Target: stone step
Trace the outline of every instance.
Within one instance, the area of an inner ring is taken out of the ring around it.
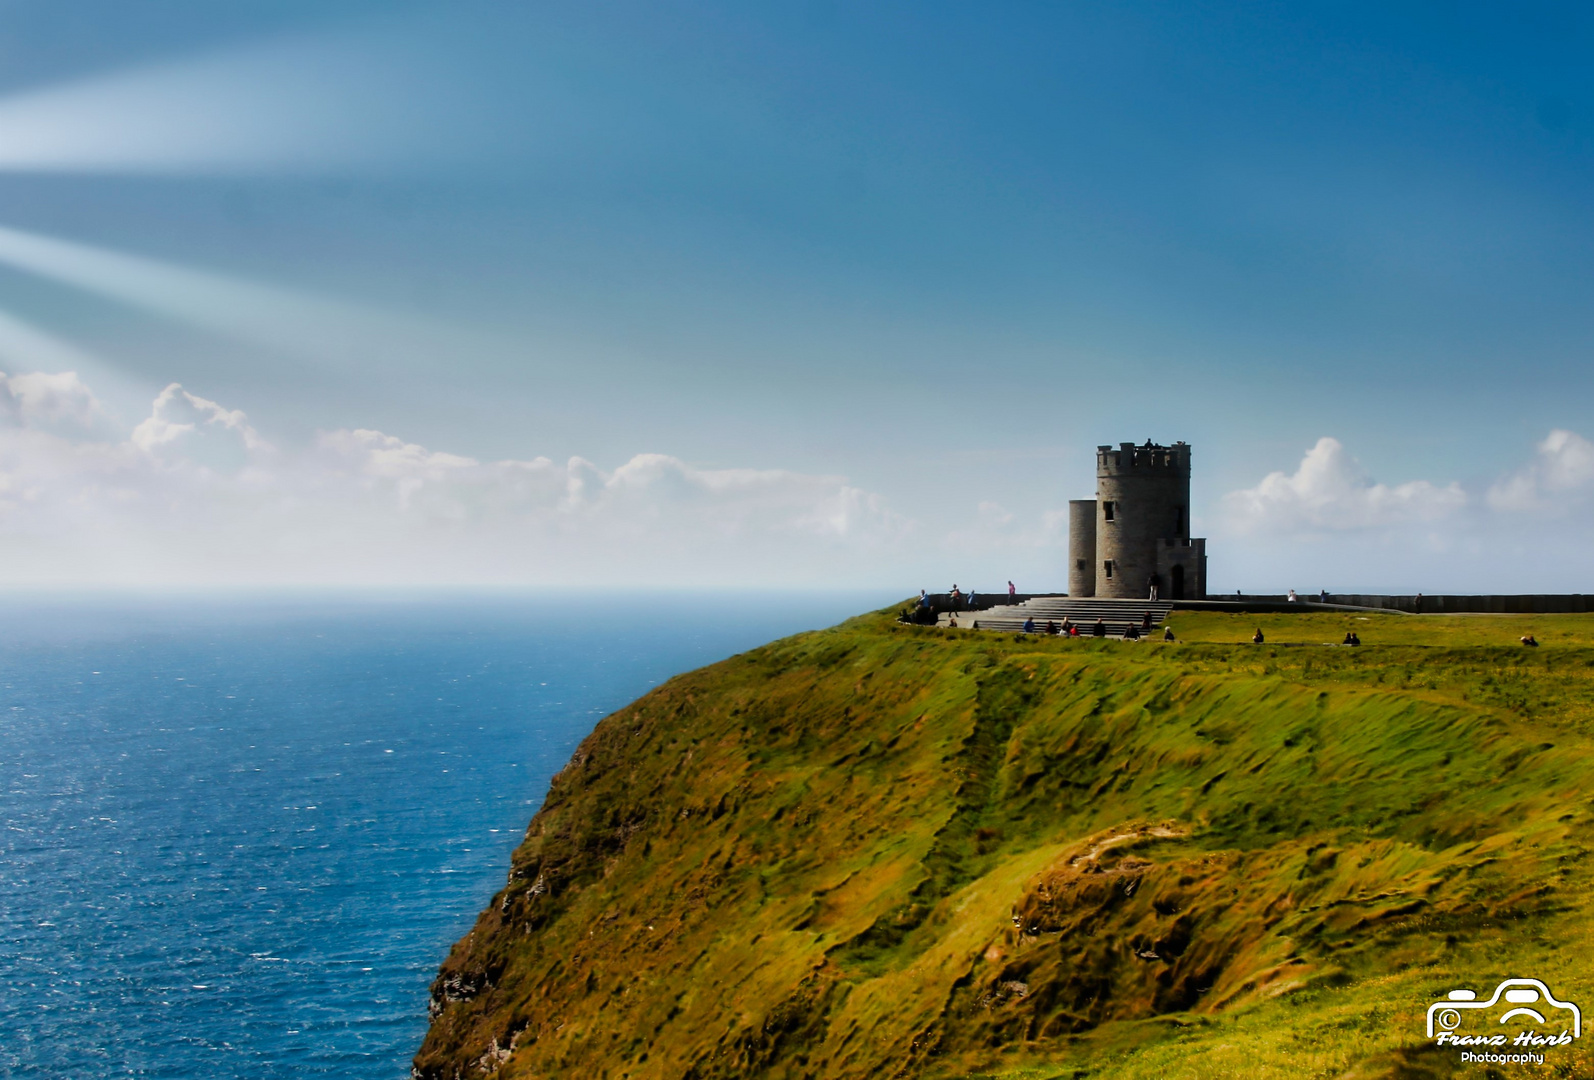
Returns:
[[[1044,632],[1048,620],[1061,625],[1065,619],[1077,624],[1087,633],[1099,619],[1104,623],[1110,636],[1119,637],[1130,624],[1144,632],[1148,629],[1145,616],[1150,615],[1150,629],[1160,628],[1172,609],[1172,603],[1100,598],[1038,597],[1016,605],[998,606],[982,610],[941,613],[938,625],[949,626],[955,617],[958,627],[1009,631],[1021,631],[1026,620],[1033,618],[1037,632]]]

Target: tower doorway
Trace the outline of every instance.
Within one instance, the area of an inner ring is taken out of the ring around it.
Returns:
[[[1176,565],[1172,568],[1170,576],[1171,580],[1170,599],[1181,600],[1185,598],[1184,593],[1185,574],[1183,565]]]

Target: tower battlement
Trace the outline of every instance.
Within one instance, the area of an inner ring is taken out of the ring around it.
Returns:
[[[1166,469],[1181,472],[1187,479],[1190,469],[1189,445],[1181,441],[1167,446],[1148,442],[1140,445],[1126,442],[1116,447],[1104,445],[1098,447],[1097,456],[1098,476],[1115,475],[1124,470],[1139,469]]]

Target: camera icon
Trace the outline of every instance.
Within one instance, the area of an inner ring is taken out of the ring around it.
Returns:
[[[1535,979],[1508,979],[1499,983],[1488,1000],[1479,1000],[1476,991],[1466,989],[1450,990],[1445,1000],[1433,1003],[1427,1011],[1427,1036],[1432,1038],[1439,1034],[1453,1032],[1476,1010],[1488,1016],[1490,1010],[1501,1010],[1496,1023],[1503,1024],[1516,1020],[1542,1026],[1551,1022],[1557,1013],[1570,1013],[1570,1025],[1573,1038],[1580,1038],[1581,1016],[1579,1008],[1573,1003],[1556,999],[1543,981]],[[1553,1021],[1558,1024],[1566,1024],[1567,1017],[1563,1015]]]

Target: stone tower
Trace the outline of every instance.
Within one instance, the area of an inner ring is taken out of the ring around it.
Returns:
[[[1203,540],[1189,537],[1190,447],[1182,442],[1164,446],[1148,443],[1139,447],[1131,443],[1097,448],[1097,499],[1070,501],[1069,595],[1145,600],[1155,582],[1160,599],[1200,599],[1206,594],[1206,558]]]

